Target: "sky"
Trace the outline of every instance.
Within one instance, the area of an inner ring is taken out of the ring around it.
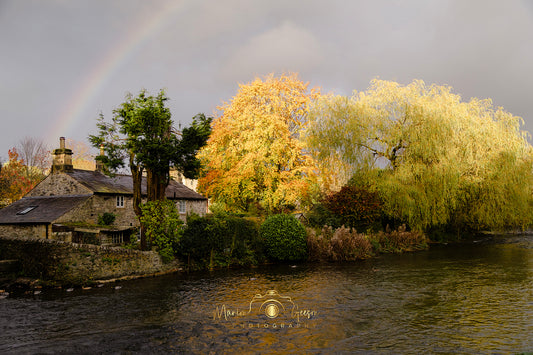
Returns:
[[[175,125],[188,125],[197,113],[216,114],[216,108],[237,94],[239,84],[245,84],[265,75],[297,72],[300,80],[327,93],[351,95],[353,90],[365,91],[373,78],[396,81],[405,85],[418,78],[429,84],[448,85],[465,100],[475,97],[492,99],[494,104],[524,119],[523,130],[533,131],[533,0],[253,0],[0,0],[0,159],[6,161],[8,149],[17,145],[25,136],[40,139],[51,149],[58,148],[60,136],[87,143],[88,134],[96,134],[96,121],[100,113],[109,121],[113,110],[123,102],[127,93],[137,94],[143,88],[154,94],[163,88],[170,99],[168,103]]]

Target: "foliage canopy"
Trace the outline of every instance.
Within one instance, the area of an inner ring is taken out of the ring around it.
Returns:
[[[333,213],[338,219],[338,225],[334,227],[344,226],[354,228],[362,233],[368,229],[381,229],[382,207],[382,202],[376,192],[370,191],[366,188],[350,185],[346,185],[339,191],[328,195],[323,202],[324,207]]]
[[[207,144],[200,152],[199,156],[205,165],[205,172],[199,182],[200,188],[216,202],[225,204],[230,211],[247,211],[255,207],[269,211],[280,211],[292,205],[310,190],[314,180],[313,160],[305,151],[303,143],[299,138],[302,130],[306,125],[310,104],[320,96],[317,90],[308,90],[308,84],[302,83],[295,74],[276,77],[271,75],[248,84],[239,86],[239,91],[229,103],[225,103],[220,108],[222,115],[214,120],[212,127],[212,134]]]
[[[390,81],[374,80],[366,92],[354,93],[352,97],[332,96],[323,98],[310,115],[311,123],[306,135],[307,142],[322,163],[331,167],[344,168],[344,177],[356,174],[366,182],[370,181],[384,202],[384,208],[390,217],[407,222],[413,229],[426,230],[451,226],[455,229],[496,229],[528,226],[532,220],[532,151],[525,132],[519,130],[523,120],[499,108],[495,108],[490,100],[472,99],[466,103],[447,86],[427,85],[417,80],[405,86]]]
[[[196,160],[196,152],[204,144],[210,133],[210,119],[201,114],[194,117],[191,126],[180,132],[174,129],[170,111],[165,105],[168,98],[163,89],[155,96],[149,95],[144,89],[136,96],[126,94],[126,101],[113,111],[113,115],[111,123],[105,121],[101,114],[97,124],[98,134],[89,136],[90,143],[95,147],[100,147],[104,149],[106,155],[97,157],[112,174],[124,166],[127,160],[133,179],[133,203],[136,216],[141,217],[141,189],[143,176],[146,172],[147,201],[162,201],[165,197],[165,190],[169,182],[171,165],[188,177],[195,177],[199,169],[199,164]],[[146,241],[142,232],[141,243],[142,250],[146,248]]]
[[[45,176],[42,170],[38,167],[26,165],[25,161],[20,157],[16,148],[12,148],[8,153],[9,161],[1,167],[0,163],[0,208],[20,199],[35,187]]]
[[[179,253],[183,261],[187,260],[190,267],[192,263],[196,267],[226,267],[234,265],[256,264],[264,260],[263,253],[263,244],[258,232],[258,224],[251,220],[239,217],[223,214],[213,214],[203,217],[198,216],[193,214],[187,217],[187,224],[179,244]]]
[[[162,257],[163,261],[167,262],[172,260],[178,249],[178,243],[183,233],[182,228],[182,221],[173,202],[168,200],[162,201],[151,201],[142,205],[142,212],[141,221],[145,227],[145,231],[147,239],[148,245],[155,247]]]

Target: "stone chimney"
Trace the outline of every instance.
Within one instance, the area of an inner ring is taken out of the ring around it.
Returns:
[[[54,150],[53,155],[52,173],[71,172],[73,171],[72,156],[73,153],[71,149],[67,149],[65,146],[65,137],[60,137],[60,148]]]
[[[96,164],[96,168],[95,170],[101,173],[105,173],[105,166],[103,162],[101,160],[97,159],[95,160]],[[99,156],[101,157],[105,156],[104,148],[103,144],[101,145],[100,146],[100,152]]]

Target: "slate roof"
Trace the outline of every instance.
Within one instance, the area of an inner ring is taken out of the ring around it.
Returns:
[[[133,184],[131,176],[121,175],[117,175],[114,177],[110,177],[97,171],[83,170],[75,169],[71,172],[65,173],[95,193],[110,194],[133,194]]]
[[[184,185],[184,184],[171,180],[169,184],[166,189],[165,194],[168,199],[177,199],[198,200],[207,200],[207,198]]]
[[[108,176],[96,171],[74,169],[72,172],[67,173],[67,174],[86,187],[95,193],[102,194],[120,194],[133,195],[133,181],[131,175],[117,175],[113,177]],[[184,185],[173,180],[171,180],[165,192],[166,197],[169,199],[205,200],[208,199],[202,195],[195,192]],[[146,195],[146,178],[143,178],[143,183],[141,191],[142,195]]]
[[[47,196],[25,197],[0,210],[0,224],[32,224],[51,223],[76,206],[90,198],[90,195],[71,195],[67,196]]]

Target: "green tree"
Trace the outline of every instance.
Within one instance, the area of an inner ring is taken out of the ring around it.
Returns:
[[[174,165],[180,168],[180,170],[186,178],[193,179],[197,179],[201,170],[201,162],[197,157],[199,150],[206,145],[206,143],[211,134],[211,126],[212,118],[200,113],[193,117],[192,123],[189,127],[185,127],[181,132],[181,139],[174,157]]]
[[[164,105],[168,99],[163,89],[155,96],[149,95],[144,89],[136,96],[126,94],[126,101],[113,111],[112,121],[108,123],[101,114],[97,124],[98,134],[89,136],[90,143],[95,147],[103,147],[106,155],[98,157],[112,174],[127,164],[133,179],[133,204],[136,215],[140,218],[142,214],[141,207],[141,188],[144,172],[146,175],[147,201],[162,201],[165,197],[165,190],[168,185],[170,177],[169,172],[171,167],[175,167],[187,177],[194,177],[198,172],[199,165],[194,159],[196,152],[205,142],[209,136],[211,119],[201,115],[195,116],[190,127],[185,129],[182,133],[173,128],[170,110]],[[141,248],[145,250],[147,246],[145,233],[141,233]],[[144,228],[141,220],[141,228]]]
[[[307,116],[310,105],[319,95],[318,91],[308,89],[308,85],[298,80],[296,75],[284,75],[277,77],[270,75],[263,80],[257,79],[252,83],[241,85],[237,94],[230,103],[226,103],[220,108],[222,115],[213,121],[213,132],[207,144],[200,152],[199,156],[205,164],[205,171],[199,182],[200,189],[216,202],[224,204],[228,210],[241,212],[256,208],[272,211],[281,211],[293,205],[312,189],[315,174],[314,163],[299,138],[302,130],[307,125]]]
[[[174,203],[168,200],[162,201],[151,201],[142,205],[142,215],[140,220],[145,227],[145,231],[148,246],[154,246],[164,261],[168,262],[173,259],[178,249],[178,243],[183,233],[182,228],[183,223],[180,218]]]
[[[490,100],[471,99],[467,102],[461,100],[460,96],[452,93],[450,87],[433,85],[427,86],[421,81],[415,81],[405,87],[391,81],[373,80],[367,92],[355,93],[352,97],[332,96],[323,99],[311,114],[311,123],[307,135],[308,142],[320,161],[333,167],[338,161],[346,176],[357,173],[360,178],[371,181],[383,200],[385,210],[390,217],[407,222],[413,229],[426,230],[453,225],[454,229],[470,228],[474,229],[491,228],[524,227],[532,222],[531,203],[533,180],[531,168],[532,156],[526,133],[520,130],[522,120],[500,108],[494,108]],[[506,166],[505,173],[497,166]]]

